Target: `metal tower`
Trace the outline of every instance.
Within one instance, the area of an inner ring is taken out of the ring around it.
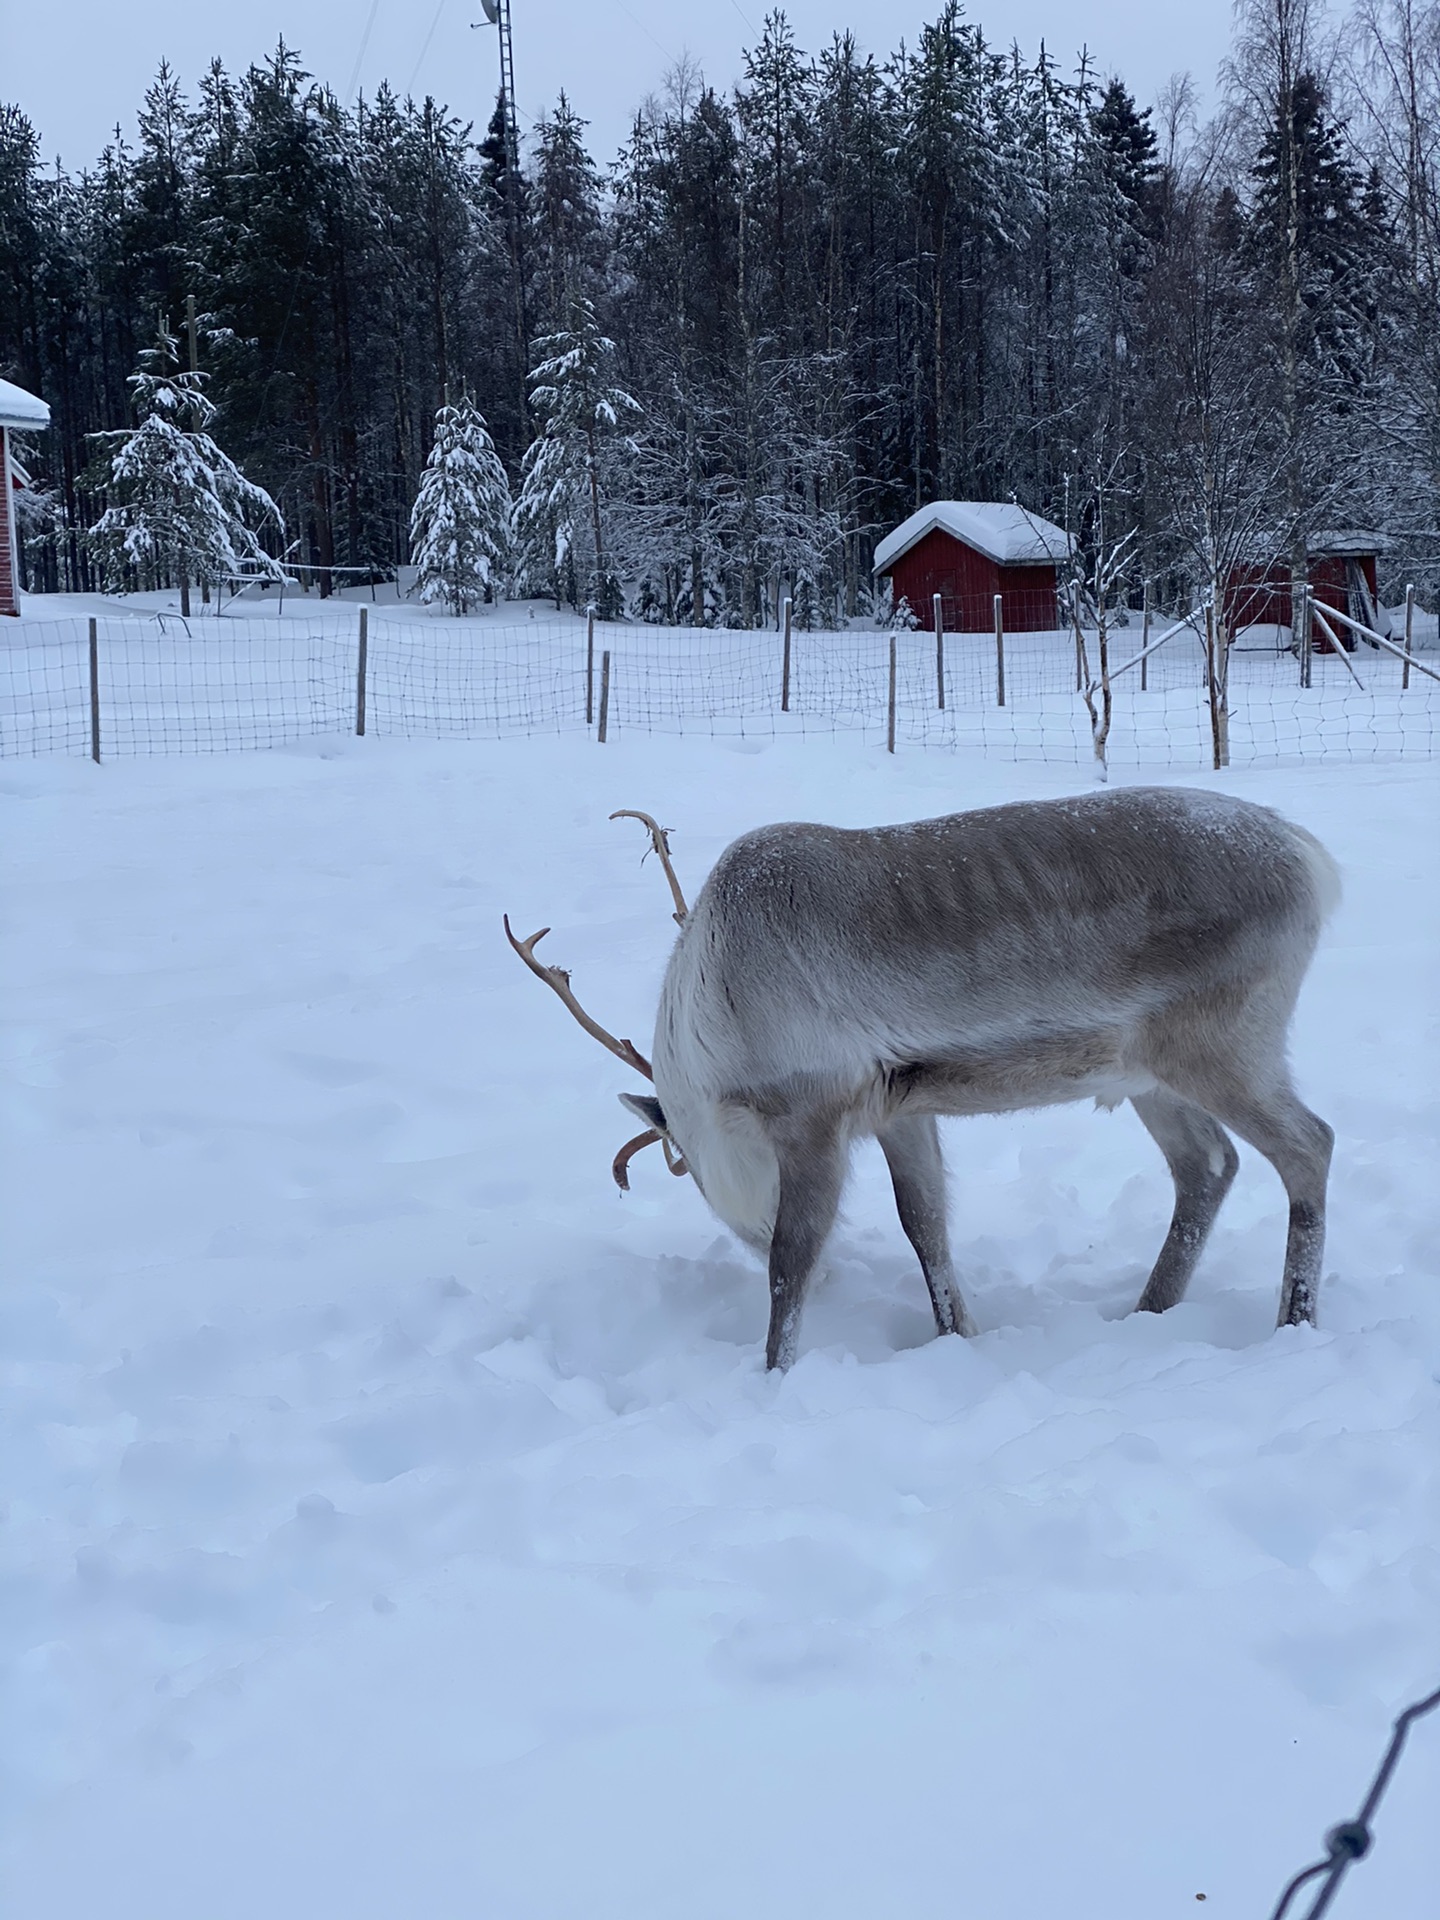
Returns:
[[[515,92],[510,0],[481,0],[487,22],[498,27],[501,93],[505,124],[507,168],[512,176],[517,175],[519,166],[517,113]]]
[[[528,437],[528,391],[529,345],[525,292],[524,226],[522,216],[518,124],[511,27],[511,0],[481,0],[486,21],[498,28],[501,103],[504,122],[506,167],[505,196],[508,221],[514,300],[514,317],[519,379],[519,418],[523,434]]]

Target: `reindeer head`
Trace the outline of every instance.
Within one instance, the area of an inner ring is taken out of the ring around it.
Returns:
[[[522,941],[514,936],[507,915],[502,917],[507,941],[529,969],[556,993],[585,1031],[653,1084],[652,1065],[630,1040],[617,1038],[584,1011],[571,990],[569,970],[539,962],[533,950],[550,929],[543,928]],[[679,1177],[690,1170],[670,1140],[662,1107],[652,1095],[620,1094],[621,1103],[646,1123],[646,1130],[624,1143],[612,1161],[612,1175],[621,1191],[629,1191],[628,1167],[632,1158],[647,1146],[660,1142],[669,1171]],[[622,808],[609,818],[635,818],[645,825],[669,883],[675,906],[673,917],[677,924],[684,923],[688,910],[670,858],[667,829],[661,828],[649,814]]]

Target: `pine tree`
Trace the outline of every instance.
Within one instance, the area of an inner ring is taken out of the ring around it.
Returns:
[[[640,416],[639,403],[610,380],[614,343],[602,334],[590,301],[578,297],[572,305],[568,327],[535,342],[541,359],[532,372],[531,405],[544,426],[525,456],[522,486],[514,514],[521,574],[532,590],[546,591],[578,608],[582,589],[604,619],[617,617],[623,606],[623,590],[608,557],[605,536],[605,503],[612,455],[622,450],[635,453],[635,442],[624,432],[623,421]]]
[[[90,436],[111,449],[100,481],[107,495],[118,496],[90,530],[90,540],[108,586],[119,591],[180,581],[183,611],[188,612],[188,586],[193,580],[215,586],[239,572],[282,581],[282,571],[260,544],[257,530],[268,525],[283,534],[281,516],[269,494],[249,480],[207,432],[217,412],[203,391],[206,374],[179,371],[175,338],[162,330],[157,346],[141,354],[141,367],[129,380],[139,426]]]
[[[443,599],[450,611],[464,616],[472,604],[501,596],[508,557],[512,503],[508,480],[483,418],[467,394],[456,404],[443,406],[437,415],[434,442],[423,473],[410,524],[412,551],[422,603]]]

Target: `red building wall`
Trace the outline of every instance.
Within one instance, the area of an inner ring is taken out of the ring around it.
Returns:
[[[1059,626],[1054,565],[1003,567],[938,527],[925,534],[895,562],[891,575],[894,605],[905,597],[922,628],[933,624],[933,594],[941,594],[943,627],[950,632],[993,631],[995,593],[1002,595],[1002,614],[1007,631],[1043,631]]]
[[[1055,569],[1054,565],[1000,566],[1003,618],[1007,631],[1021,632],[1053,630],[1065,624],[1058,605]]]
[[[13,531],[15,510],[9,460],[8,430],[0,426],[0,615],[18,614],[18,583],[15,576],[15,548]]]
[[[1272,624],[1289,628],[1292,622],[1291,577],[1288,563],[1277,561],[1269,564],[1253,563],[1233,567],[1226,583],[1224,610],[1226,625],[1232,633],[1243,626]],[[1350,612],[1346,557],[1317,555],[1309,562],[1308,577],[1316,601],[1345,613]],[[1368,555],[1357,558],[1372,598],[1378,604],[1376,557]],[[1316,633],[1316,646],[1325,647],[1323,635]]]

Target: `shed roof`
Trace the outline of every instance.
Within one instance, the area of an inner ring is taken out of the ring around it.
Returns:
[[[1313,556],[1356,557],[1376,555],[1390,551],[1394,544],[1385,535],[1365,529],[1342,529],[1321,532],[1311,535],[1307,542],[1307,552]]]
[[[48,427],[50,423],[50,409],[43,400],[8,381],[0,378],[0,426],[37,429]]]
[[[1377,556],[1392,551],[1395,543],[1387,536],[1371,529],[1337,528],[1312,533],[1306,540],[1306,551],[1311,559]],[[1289,543],[1273,530],[1263,530],[1254,536],[1237,558],[1237,567],[1287,569],[1291,560]]]
[[[1001,565],[1047,564],[1065,559],[1069,543],[1063,530],[1015,503],[938,501],[917,510],[876,546],[873,573],[888,573],[898,559],[928,533],[938,528]]]

